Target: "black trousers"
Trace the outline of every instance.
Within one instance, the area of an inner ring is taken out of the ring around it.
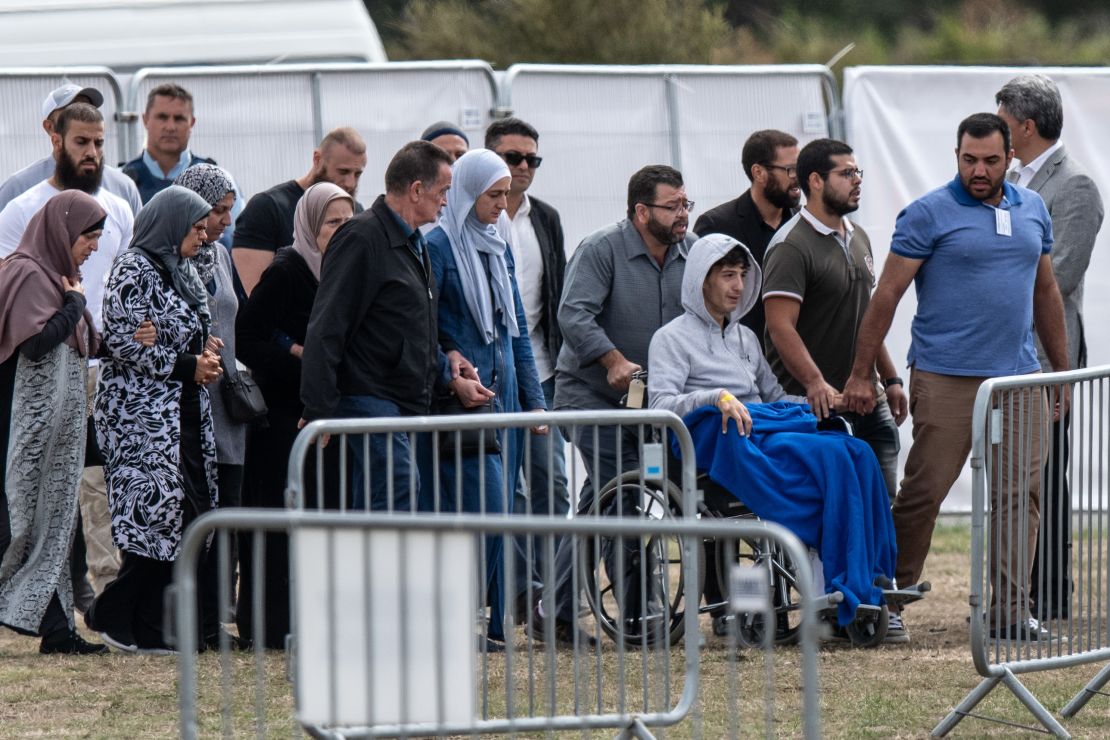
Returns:
[[[1052,452],[1044,468],[1044,483],[1042,496],[1040,533],[1033,563],[1030,595],[1034,605],[1034,616],[1045,618],[1065,618],[1069,615],[1072,590],[1070,559],[1072,546],[1071,531],[1071,502],[1068,478],[1070,413],[1052,425]]]
[[[134,644],[141,648],[168,648],[164,627],[166,616],[164,606],[164,590],[172,583],[174,562],[153,559],[133,552],[123,551],[119,576],[97,598],[85,617],[86,623],[93,630],[110,633],[117,639]],[[182,533],[191,522],[211,508],[211,499],[201,441],[201,422],[199,394],[194,385],[184,382],[180,405],[180,439],[179,456],[183,490],[182,511]],[[198,612],[200,616],[200,631],[197,638],[202,646],[207,639],[218,635],[216,551],[211,547],[198,565]]]

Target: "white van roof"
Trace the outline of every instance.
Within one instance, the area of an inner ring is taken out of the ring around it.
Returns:
[[[103,65],[124,72],[143,67],[194,64],[265,63],[287,61],[387,61],[382,42],[362,0],[0,0],[0,67]]]

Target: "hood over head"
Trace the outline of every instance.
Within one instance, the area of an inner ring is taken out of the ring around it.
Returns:
[[[682,287],[682,301],[684,309],[710,324],[716,324],[705,307],[703,285],[711,267],[735,247],[739,246],[745,251],[749,265],[748,273],[744,276],[742,293],[736,308],[730,313],[729,324],[734,323],[751,310],[760,299],[762,282],[762,271],[746,246],[734,238],[723,234],[710,234],[700,238],[691,246],[687,255]]]

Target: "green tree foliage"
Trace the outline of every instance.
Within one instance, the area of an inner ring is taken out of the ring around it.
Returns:
[[[703,63],[711,61],[713,50],[727,44],[733,32],[720,11],[702,3],[682,0],[477,0],[412,0],[400,25],[400,39],[389,51],[392,58],[480,58],[502,68],[516,62],[649,64],[653,63]]]
[[[927,28],[907,24],[889,34],[873,23],[855,23],[852,18],[828,18],[787,11],[773,23],[757,28],[743,27],[737,30],[738,41],[731,48],[715,50],[714,60],[720,63],[824,63],[849,43],[856,46],[843,60],[844,65],[879,64],[944,64],[1103,65],[1110,59],[1110,31],[1096,20],[1062,20],[1053,25],[1041,13],[1004,0],[967,0],[932,18]]]
[[[417,0],[411,0],[389,34],[388,51],[394,59],[480,58],[502,68],[517,62],[645,64],[658,63],[825,63],[849,44],[856,45],[840,64],[1021,64],[1100,65],[1110,63],[1110,2],[1106,0],[917,0],[778,0]],[[381,0],[396,8],[401,0]]]

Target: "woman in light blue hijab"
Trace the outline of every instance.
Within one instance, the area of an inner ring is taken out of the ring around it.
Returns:
[[[477,369],[482,385],[493,393],[490,412],[544,411],[545,401],[533,358],[524,311],[515,280],[512,252],[495,225],[505,208],[511,177],[506,163],[494,152],[477,148],[456,160],[448,202],[437,228],[428,235],[429,255],[439,293],[438,319],[440,344],[444,351],[457,350]],[[433,500],[435,494],[427,485],[421,494],[421,507],[428,510],[477,512],[495,514],[517,511],[512,499],[521,496],[518,486],[524,447],[524,430],[498,434],[502,455],[477,453],[463,458],[462,467],[456,471],[455,456],[450,448],[441,460],[439,501]],[[497,640],[504,639],[503,567],[500,536],[487,538],[487,571],[491,613],[488,637]],[[514,593],[522,593],[527,586],[527,569],[517,566],[518,581]],[[432,471],[421,470],[421,480],[433,481]],[[461,474],[463,480],[458,500],[456,480]],[[425,455],[424,468],[430,467],[430,455]]]

